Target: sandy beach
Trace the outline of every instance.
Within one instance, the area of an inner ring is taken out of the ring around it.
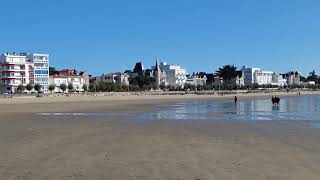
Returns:
[[[263,121],[259,122],[249,121],[197,121],[193,120],[179,121],[166,120],[160,121],[147,121],[131,120],[117,115],[103,116],[40,116],[36,113],[51,112],[106,112],[129,113],[157,111],[157,104],[163,104],[200,99],[222,100],[231,99],[234,95],[217,96],[197,95],[180,95],[176,96],[126,96],[104,97],[47,97],[39,98],[25,97],[9,99],[0,99],[0,179],[11,180],[15,179],[32,180],[90,179],[95,180],[105,179],[174,180],[210,180],[214,179],[223,180],[235,179],[240,180],[299,180],[303,179],[316,180],[320,179],[320,146],[318,142],[320,135],[319,129],[302,126],[299,122],[277,121]],[[297,93],[282,93],[278,94],[263,94],[237,95],[240,101],[244,98],[268,98],[273,95],[284,96],[295,96]],[[310,92],[309,95],[319,95],[319,92]]]

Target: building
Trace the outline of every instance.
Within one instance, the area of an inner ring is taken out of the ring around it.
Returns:
[[[274,73],[272,77],[272,81],[271,85],[279,87],[283,87],[287,85],[287,80],[284,78],[283,77],[281,74],[278,74]]]
[[[272,83],[272,78],[274,73],[271,71],[255,71],[254,74],[254,83],[258,84],[259,85],[271,85]]]
[[[244,81],[244,85],[251,85],[255,83],[255,84],[262,85],[271,85],[272,83],[272,78],[274,73],[271,71],[263,71],[259,68],[252,68],[245,66],[244,65],[241,69],[242,72],[243,70]]]
[[[306,81],[308,82],[303,82],[301,83],[302,85],[307,87],[310,86],[315,86],[316,84],[316,82],[314,81]]]
[[[41,87],[41,91],[45,93],[48,92],[49,80],[49,55],[47,54],[40,54],[26,53],[22,53],[22,55],[25,55],[27,59],[28,60],[34,63],[34,84],[39,84]]]
[[[184,85],[187,81],[187,71],[179,65],[173,64],[168,64],[165,62],[161,62],[159,66],[160,71],[162,72],[161,79],[161,83],[165,83],[168,86],[178,87],[182,87],[182,89]],[[155,67],[152,68],[155,69]]]
[[[42,92],[48,92],[49,76],[49,61],[48,59],[49,55],[45,54],[39,54],[19,53],[21,54],[15,53],[7,53],[0,55],[0,89],[1,93],[16,93],[19,85],[25,86],[28,84],[33,84],[31,85],[40,84]]]
[[[244,84],[247,85],[251,85],[255,83],[255,72],[260,71],[260,68],[250,68],[246,66],[243,66],[241,69],[242,72],[243,70],[244,80]]]
[[[89,85],[89,75],[83,72],[78,73],[77,74],[75,70],[74,72],[71,71],[68,73],[64,71],[62,71],[60,72],[62,73],[51,76],[50,77],[50,85],[54,85],[55,87],[54,92],[63,92],[63,90],[61,88],[61,84],[63,84],[67,86],[71,83],[73,87],[73,91],[79,92],[83,92],[85,90],[84,87],[84,86],[88,87]],[[66,92],[67,92],[71,91],[67,89]]]
[[[203,73],[202,73],[196,72],[198,73],[193,73],[192,76],[187,77],[186,83],[196,86],[202,86],[206,85],[207,79],[206,75]]]
[[[108,83],[112,83],[117,84],[122,86],[123,85],[129,86],[129,81],[130,75],[125,73],[117,72],[115,73],[107,73],[103,74],[100,76],[96,77],[96,83],[103,82]]]
[[[287,80],[287,84],[288,86],[297,85],[301,85],[301,80],[302,74],[299,72],[290,71],[290,72],[283,74],[282,73],[283,78]]]
[[[133,73],[138,75],[136,76],[142,76],[146,74],[144,74],[145,70],[144,67],[142,63],[143,62],[137,62],[132,72]]]

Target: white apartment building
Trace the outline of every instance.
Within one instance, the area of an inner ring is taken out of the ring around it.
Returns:
[[[287,79],[283,78],[284,77],[280,74],[278,74],[274,73],[272,77],[272,81],[271,85],[281,87],[283,87],[287,85]]]
[[[271,71],[255,71],[254,76],[254,83],[257,83],[259,85],[270,85],[272,82],[272,78],[274,73]]]
[[[113,84],[124,85],[129,86],[129,80],[130,76],[129,74],[117,72],[118,73],[110,73],[102,74],[102,75],[97,77],[96,80],[96,82],[115,83]]]
[[[160,70],[166,75],[166,83],[167,85],[176,87],[178,86],[183,87],[184,85],[187,81],[187,73],[186,69],[183,68],[179,65],[172,64],[168,64],[165,62],[161,62],[159,66]]]
[[[30,84],[34,84],[34,73],[33,64],[32,62],[27,60],[25,56],[18,54],[14,53],[12,54],[6,53],[8,54],[4,54],[0,55],[0,92],[3,93],[16,93],[17,91],[18,86],[21,85],[25,86],[30,83]]]
[[[207,78],[206,75],[203,74],[203,75],[196,73],[195,73],[191,76],[187,77],[186,83],[197,86],[200,85],[206,85]]]
[[[256,83],[259,85],[270,85],[272,82],[272,78],[274,73],[271,71],[263,71],[259,68],[251,68],[244,66],[243,66],[241,70],[242,72],[243,70],[244,80],[244,84],[246,85],[250,85]]]
[[[289,86],[294,85],[301,85],[301,79],[302,73],[295,71],[297,72],[290,71],[292,72],[289,72],[285,74],[283,74],[283,76],[287,81],[287,83]]]
[[[50,84],[55,85],[54,93],[55,92],[62,92],[64,91],[60,88],[61,86],[61,84],[63,84],[67,86],[71,83],[74,89],[73,90],[77,92],[82,92],[84,91],[83,87],[85,84],[88,88],[89,84],[89,77],[85,75],[53,75],[55,76],[50,76]],[[65,92],[69,92],[68,88]]]
[[[251,84],[255,83],[255,76],[254,76],[256,71],[260,71],[260,68],[250,68],[246,66],[243,66],[241,69],[242,72],[243,70],[244,80],[244,84],[247,85],[253,85]]]
[[[41,90],[46,93],[47,91],[48,93],[49,79],[49,56],[48,54],[44,54],[22,53],[22,55],[25,55],[27,59],[34,63],[34,84],[38,84],[41,86]]]

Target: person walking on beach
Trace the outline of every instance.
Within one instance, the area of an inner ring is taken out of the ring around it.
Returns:
[[[235,104],[236,104],[238,100],[237,96],[235,96],[234,99]]]
[[[274,107],[275,103],[275,98],[276,97],[272,96],[272,104]]]
[[[280,100],[280,98],[278,97],[276,97],[276,105],[279,106]]]

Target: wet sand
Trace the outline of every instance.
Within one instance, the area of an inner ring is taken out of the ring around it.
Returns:
[[[130,120],[122,116],[39,116],[35,113],[48,112],[134,112],[156,111],[157,107],[152,105],[159,103],[165,104],[190,99],[186,98],[176,98],[167,99],[162,96],[161,100],[154,98],[149,98],[126,100],[95,100],[53,100],[49,103],[44,100],[32,100],[22,103],[12,103],[0,104],[0,179],[47,180],[76,179],[91,180],[110,179],[131,179],[148,180],[152,179],[193,180],[197,179],[208,180],[216,179],[223,180],[235,179],[240,180],[265,180],[270,179],[293,180],[310,179],[318,180],[320,176],[320,146],[318,142],[320,137],[319,129],[304,126],[298,122],[278,121],[214,121],[198,121],[194,120],[178,121],[171,120],[149,121]]]

